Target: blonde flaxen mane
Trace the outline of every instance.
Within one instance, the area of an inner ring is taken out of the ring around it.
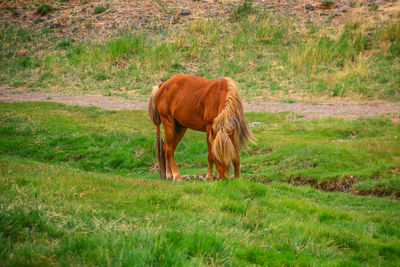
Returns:
[[[254,138],[248,128],[245,120],[243,107],[237,85],[231,78],[224,77],[227,83],[227,88],[226,103],[224,108],[218,116],[214,119],[213,128],[216,133],[215,139],[211,138],[212,142],[212,153],[217,160],[227,165],[227,164],[238,159],[241,146],[247,148],[246,141],[254,142]],[[232,140],[229,136],[230,133],[232,136]]]

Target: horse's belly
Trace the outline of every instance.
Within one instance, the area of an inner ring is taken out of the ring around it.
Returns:
[[[194,117],[191,118],[186,116],[179,116],[179,114],[176,114],[175,119],[179,124],[186,128],[192,129],[193,130],[205,132],[206,130],[207,123],[203,120],[197,119]]]

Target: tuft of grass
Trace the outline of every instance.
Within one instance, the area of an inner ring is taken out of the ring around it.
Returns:
[[[247,16],[253,12],[254,11],[253,2],[252,0],[244,0],[242,4],[237,5],[232,11],[232,18],[235,19],[240,19]]]
[[[133,57],[131,56],[139,55],[144,50],[145,44],[145,38],[140,35],[133,35],[129,33],[124,33],[120,37],[110,41],[106,45],[106,49],[108,49],[108,53],[112,60],[125,58],[126,59]]]
[[[372,11],[376,11],[379,7],[379,5],[375,3],[371,3],[370,5],[369,3],[369,9]]]
[[[282,100],[282,103],[287,103],[291,104],[292,103],[296,103],[297,101],[293,99],[287,98],[286,98]]]
[[[98,81],[102,81],[107,79],[108,77],[105,73],[102,72],[94,74],[94,78]]]
[[[312,40],[303,46],[301,46],[289,53],[289,63],[294,66],[299,70],[306,68],[310,69],[312,71],[317,71],[317,68],[323,64],[328,64],[334,60],[342,59],[343,60],[348,59],[352,60],[368,47],[368,38],[358,30],[360,26],[358,22],[354,22],[346,25],[337,40],[332,39],[327,36],[321,36],[316,40]]]
[[[51,11],[52,10],[52,6],[48,4],[42,4],[44,5],[40,5],[37,9],[37,12],[42,15],[44,15]]]
[[[59,47],[64,49],[68,48],[72,46],[72,42],[69,40],[62,40],[64,41],[60,41],[58,44]]]
[[[104,12],[108,9],[106,7],[102,6],[97,6],[96,8],[95,6],[94,13],[95,14],[99,14]]]
[[[333,5],[334,1],[332,0],[324,0],[320,3],[324,6],[329,6]]]

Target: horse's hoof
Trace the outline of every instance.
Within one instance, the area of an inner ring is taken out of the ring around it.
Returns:
[[[206,175],[206,180],[208,181],[212,181],[215,179],[213,178],[215,177]]]
[[[182,176],[177,176],[179,177],[174,177],[173,180],[176,181],[182,181],[183,180]]]

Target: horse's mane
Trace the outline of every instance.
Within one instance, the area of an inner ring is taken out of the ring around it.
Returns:
[[[213,128],[217,134],[214,140],[213,139],[212,151],[215,157],[221,162],[228,164],[239,156],[239,151],[241,147],[247,148],[246,141],[255,142],[251,132],[248,128],[244,116],[243,105],[240,96],[237,85],[231,78],[224,77],[227,83],[227,90],[225,107],[223,109],[214,120],[213,124]],[[233,141],[232,143],[229,137],[229,133],[233,130]]]

